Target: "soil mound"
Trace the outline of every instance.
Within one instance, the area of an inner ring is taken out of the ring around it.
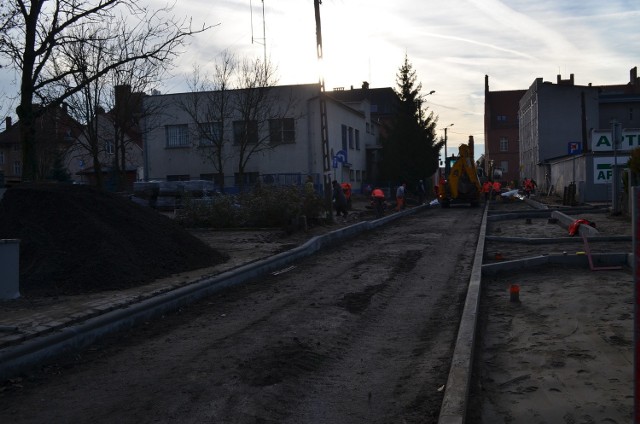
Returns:
[[[216,265],[227,260],[228,256],[211,248],[167,217],[118,195],[99,191],[87,186],[60,184],[22,184],[6,191],[0,205],[0,239],[20,239],[20,292],[25,297],[67,295],[122,289],[147,283],[173,274]]]

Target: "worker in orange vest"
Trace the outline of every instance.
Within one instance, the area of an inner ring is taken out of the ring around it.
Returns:
[[[493,192],[493,197],[495,200],[496,196],[500,196],[501,192],[501,183],[498,181],[494,181],[492,186]]]
[[[491,181],[488,180],[484,182],[482,188],[482,192],[484,193],[485,201],[488,201],[492,187],[492,185]]]
[[[376,218],[380,218],[384,215],[385,203],[385,195],[382,189],[376,187],[372,192],[371,195],[373,206],[376,214]]]

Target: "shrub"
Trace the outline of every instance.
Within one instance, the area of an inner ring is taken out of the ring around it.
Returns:
[[[183,204],[184,206],[178,218],[182,225],[193,227],[228,228],[239,227],[285,227],[295,218],[303,214],[312,217],[321,216],[323,208],[321,199],[316,194],[304,196],[299,187],[292,186],[284,187],[256,187],[253,191],[236,195],[220,195],[212,198],[194,199],[188,196],[184,198]]]

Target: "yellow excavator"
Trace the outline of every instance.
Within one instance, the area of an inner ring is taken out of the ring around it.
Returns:
[[[445,168],[444,177],[440,179],[438,187],[438,201],[443,208],[447,208],[453,203],[465,203],[469,204],[473,207],[477,207],[480,203],[481,193],[481,185],[478,176],[478,172],[472,155],[473,141],[470,141],[469,145],[463,143],[459,147],[459,155],[445,158]]]

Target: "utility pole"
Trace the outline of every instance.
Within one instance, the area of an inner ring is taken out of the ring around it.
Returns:
[[[314,0],[316,28],[317,50],[317,55],[320,66],[320,74],[319,78],[320,88],[319,102],[320,110],[321,137],[323,160],[324,186],[324,193],[331,219],[333,218],[331,198],[332,197],[331,182],[331,165],[328,141],[328,128],[326,104],[325,93],[324,77],[322,73],[322,63],[323,57],[320,12],[320,8],[321,0]]]
[[[449,161],[447,155],[447,134],[448,128],[454,125],[452,122],[451,124],[445,127],[444,130],[444,149],[445,169],[445,178],[448,178],[449,168],[450,170]]]
[[[251,23],[252,40],[252,44],[255,42],[263,45],[264,65],[266,70],[267,57],[266,44],[266,26],[265,15],[264,0],[262,0],[262,13],[263,35],[262,41],[261,43],[257,41],[259,39],[254,38],[253,25],[253,10],[252,3],[250,0]]]

